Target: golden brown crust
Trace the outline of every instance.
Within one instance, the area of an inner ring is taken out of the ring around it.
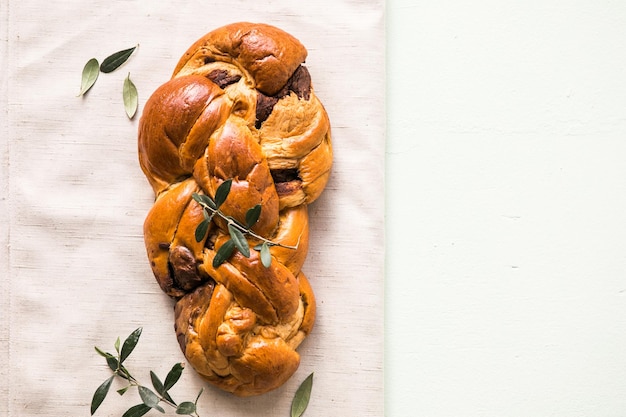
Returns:
[[[162,290],[175,299],[175,330],[181,349],[196,371],[213,384],[238,396],[258,395],[279,387],[294,373],[301,361],[296,349],[313,328],[315,317],[315,299],[309,282],[302,271],[309,247],[308,205],[320,195],[328,180],[332,163],[330,124],[325,110],[313,91],[309,74],[303,64],[308,52],[296,38],[270,25],[242,22],[216,29],[195,42],[179,61],[171,79],[156,90],[147,102],[140,122],[138,143],[139,163],[155,193],[155,203],[144,222],[144,237],[149,261],[156,279]],[[258,237],[248,236],[250,257],[237,250],[217,267],[212,264],[218,252],[231,238],[227,220],[217,217],[212,218],[206,234],[198,240],[195,234],[197,226],[205,219],[205,213],[193,197],[194,193],[215,198],[218,189],[226,180],[232,180],[230,191],[220,210],[236,222],[245,223],[247,210],[261,204],[261,215],[251,229]],[[263,241],[258,236],[271,240],[269,268],[263,265],[258,247]]]
[[[260,219],[254,226],[254,230],[262,236],[266,236],[276,228],[278,220],[278,197],[268,164],[261,148],[253,136],[250,130],[240,118],[229,118],[220,130],[211,140],[207,149],[206,160],[209,183],[204,183],[212,196],[221,183],[228,179],[234,179],[229,196],[222,208],[225,214],[241,220],[245,219],[245,214],[247,210],[257,204],[261,204],[263,208]]]
[[[205,77],[193,75],[172,80],[159,87],[147,102],[143,112],[139,135],[139,163],[157,195],[169,185],[189,176],[194,166],[180,162],[190,158],[194,163],[204,150],[213,131],[229,113],[227,109],[222,110],[222,90]],[[197,155],[191,155],[195,149]],[[191,131],[195,135],[189,135]]]
[[[209,60],[232,63],[249,74],[249,78],[254,81],[254,87],[263,93],[269,95],[274,95],[284,86],[297,67],[305,61],[307,54],[305,47],[294,37],[279,29],[266,24],[242,22],[231,24],[215,30],[209,33],[194,43],[180,59],[174,71],[174,75],[190,72],[204,65]]]

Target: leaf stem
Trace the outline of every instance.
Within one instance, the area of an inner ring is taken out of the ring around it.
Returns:
[[[196,200],[203,208],[205,210],[209,212],[208,217],[211,221],[215,215],[216,215],[226,221],[228,225],[231,225],[236,228],[243,233],[247,234],[261,241],[266,243],[271,246],[276,246],[288,249],[294,250],[298,248],[299,240],[295,246],[282,244],[277,242],[272,241],[254,232],[249,228],[243,225],[239,222],[233,218],[224,214],[219,208],[214,208],[203,202],[198,200]]]
[[[114,373],[118,376],[126,379],[129,383],[126,388],[135,387],[137,388],[144,387],[138,380],[131,375],[121,365]],[[175,409],[175,410],[179,407],[173,401],[158,393],[153,394],[158,398],[158,402],[162,402]],[[196,410],[193,414],[187,414],[193,417],[200,417]]]

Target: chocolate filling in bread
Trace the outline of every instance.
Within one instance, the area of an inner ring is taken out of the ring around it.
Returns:
[[[300,65],[289,80],[286,86],[288,89],[288,91],[293,91],[300,99],[310,100],[311,83],[311,79],[310,74],[305,66]],[[288,95],[287,91],[284,95]]]
[[[255,128],[259,129],[261,128],[263,122],[268,118],[272,111],[275,104],[278,102],[279,98],[265,95],[260,92],[257,93],[256,116]]]
[[[169,266],[171,270],[171,275],[174,277],[175,281],[181,289],[188,291],[198,286],[202,282],[202,278],[199,274],[197,268],[197,263],[192,252],[186,246],[175,246],[170,248],[169,261]]]
[[[241,75],[235,74],[231,74],[227,71],[222,69],[216,69],[209,73],[207,77],[221,88],[223,89],[229,85],[236,83],[241,79]]]
[[[176,319],[175,324],[175,329],[178,342],[183,354],[185,354],[187,343],[185,334],[189,326],[196,321],[199,315],[203,312],[201,308],[193,307],[198,305],[198,300],[211,300],[216,284],[214,280],[209,280],[206,284],[197,288],[178,301],[175,306],[175,315]],[[208,303],[205,308],[208,309]]]
[[[259,130],[264,121],[268,118],[277,102],[291,92],[294,92],[300,99],[309,100],[311,89],[311,79],[310,74],[304,66],[300,65],[282,89],[275,96],[267,96],[259,91],[257,96],[256,117],[255,127]]]
[[[274,181],[277,192],[280,195],[284,195],[289,194],[294,191],[300,189],[302,181],[298,175],[298,171],[295,167],[291,169],[276,169],[270,171],[272,177]]]

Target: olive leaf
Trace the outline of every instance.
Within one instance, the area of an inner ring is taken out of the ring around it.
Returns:
[[[231,239],[234,243],[236,247],[246,258],[250,258],[250,250],[247,241],[242,232],[238,229],[232,224],[228,224],[228,228]]]
[[[113,375],[103,382],[96,390],[92,398],[91,407],[91,415],[93,415],[98,408],[106,397],[108,393],[110,387],[115,375]]]
[[[172,398],[167,391],[167,390],[164,385],[158,377],[153,371],[150,371],[150,375],[152,384],[157,393],[163,397],[166,400],[173,404],[176,404],[174,400]]]
[[[203,392],[204,388],[201,388],[195,400],[195,404],[197,404],[198,401]]]
[[[221,183],[218,187],[215,194],[215,200],[216,209],[220,207],[223,204],[227,197],[230,191],[232,183],[232,179],[228,179]]]
[[[192,402],[186,401],[187,402],[183,402],[179,405],[178,406],[176,410],[176,414],[183,415],[191,415],[196,412],[196,406],[197,405]]]
[[[232,254],[235,248],[235,242],[231,239],[230,239],[222,245],[218,250],[213,260],[212,264],[214,268],[218,267],[228,259]]]
[[[298,417],[302,416],[308,405],[310,398],[312,388],[313,378],[313,373],[311,373],[301,384],[297,390],[294,397],[292,401],[291,412],[291,417]]]
[[[195,201],[201,205],[205,205],[210,207],[210,208],[214,210],[218,209],[214,201],[208,196],[203,194],[194,193],[193,192],[192,197]]]
[[[126,113],[129,119],[133,118],[137,110],[138,106],[138,94],[136,86],[130,78],[130,72],[126,78],[125,78],[123,86],[123,100]]]
[[[121,350],[119,363],[123,363],[126,358],[132,353],[137,344],[142,331],[142,327],[139,327],[130,334],[125,340],[123,344]]]
[[[168,390],[174,386],[179,379],[181,375],[184,368],[184,363],[176,363],[169,372],[165,379],[164,386],[165,390]]]
[[[78,96],[84,95],[95,83],[98,77],[99,73],[99,64],[97,58],[93,58],[88,60],[83,69],[82,74],[81,83],[81,87]]]
[[[106,357],[106,361],[110,369],[114,371],[117,371],[120,366],[119,364],[120,364],[117,358],[110,356],[112,357]]]
[[[199,399],[203,392],[203,388],[201,388],[195,400],[195,402],[191,402],[187,401],[183,402],[178,406],[176,410],[176,414],[183,415],[192,415],[197,412],[197,403]],[[198,416],[198,414],[195,415]]]
[[[143,404],[138,404],[132,407],[125,412],[122,416],[123,417],[140,417],[144,415],[152,409],[146,405],[142,403]]]
[[[196,227],[195,232],[195,236],[196,242],[200,242],[203,240],[207,233],[210,225],[210,218],[206,218]]]
[[[96,346],[94,346],[95,349],[97,353],[105,358],[114,357],[113,355],[107,352],[102,351],[101,349]]]
[[[148,388],[140,385],[138,388],[138,392],[144,404],[149,407],[156,409],[164,414],[164,410],[159,404],[160,400],[158,396],[154,392]]]
[[[155,389],[159,394],[163,394],[163,392],[165,392],[164,386],[163,384],[158,377],[153,371],[150,371],[150,375],[152,384]]]
[[[248,210],[245,215],[247,227],[250,228],[258,221],[261,211],[261,206],[262,205],[258,204]]]
[[[260,254],[262,265],[267,268],[269,268],[271,264],[272,259],[268,244],[269,243],[265,242],[261,245],[260,250]]]
[[[116,52],[106,57],[100,66],[100,71],[104,73],[109,73],[113,71],[126,62],[135,50],[137,46]]]

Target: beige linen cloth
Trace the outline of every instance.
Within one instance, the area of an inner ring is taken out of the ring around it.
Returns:
[[[143,245],[142,224],[154,196],[138,165],[136,138],[138,119],[149,95],[169,77],[178,58],[192,42],[210,30],[235,21],[255,21],[277,25],[299,38],[309,51],[307,63],[317,93],[330,115],[333,131],[335,162],[330,182],[323,196],[311,208],[311,247],[305,268],[316,293],[319,311],[314,331],[301,347],[302,363],[294,377],[280,389],[260,397],[239,399],[205,385],[188,366],[171,395],[178,401],[192,401],[201,387],[206,388],[198,404],[200,416],[288,416],[291,399],[299,383],[311,372],[315,373],[311,402],[305,415],[383,416],[383,364],[384,52],[384,1],[335,0],[308,2],[285,0],[249,2],[118,0],[78,1],[3,0],[0,4],[0,88],[2,104],[0,140],[0,305],[0,416],[87,416],[93,391],[111,374],[102,359],[94,352],[94,345],[112,352],[115,340],[143,326],[139,345],[125,364],[142,383],[150,386],[150,369],[163,378],[174,363],[184,362],[173,331],[173,303],[160,290],[152,277]],[[102,74],[86,97],[77,97],[83,65],[93,56],[101,61],[110,53],[140,45],[128,62],[111,74]],[[119,415],[140,401],[135,392],[120,396],[112,391],[96,415]],[[139,111],[134,120],[127,120],[122,102],[122,82],[129,73],[139,92]],[[123,387],[115,382],[111,390]]]

